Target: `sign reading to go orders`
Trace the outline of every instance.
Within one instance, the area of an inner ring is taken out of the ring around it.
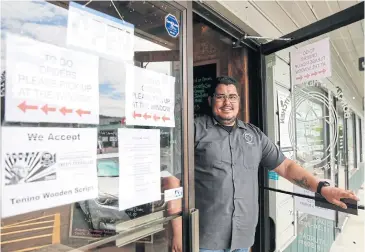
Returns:
[[[7,62],[6,101],[5,120],[19,122],[35,122],[74,123],[99,124],[99,98],[98,57],[81,52],[70,50],[16,35],[7,34],[6,40],[7,44],[6,57]]]

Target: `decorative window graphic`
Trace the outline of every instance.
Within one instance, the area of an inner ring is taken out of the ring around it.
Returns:
[[[296,86],[294,90],[294,99],[295,103],[294,110],[291,112],[289,120],[289,136],[292,144],[294,147],[296,142],[297,159],[302,166],[325,179],[324,172],[330,169],[330,150],[336,147],[338,139],[338,134],[337,130],[338,120],[336,109],[326,93],[321,91],[320,89],[304,85],[302,86]],[[327,127],[330,134],[331,141],[327,143],[324,136]],[[294,125],[294,121],[296,121],[296,131],[293,133]]]
[[[56,179],[56,154],[44,151],[46,152],[35,152],[7,153],[5,160],[5,185],[12,185],[35,182],[41,181],[54,180]]]

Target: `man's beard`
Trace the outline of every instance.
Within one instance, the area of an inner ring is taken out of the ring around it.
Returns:
[[[236,122],[236,117],[228,118],[223,118],[219,116],[214,113],[213,114],[214,118],[222,125],[225,125],[226,126],[234,124],[235,120]]]

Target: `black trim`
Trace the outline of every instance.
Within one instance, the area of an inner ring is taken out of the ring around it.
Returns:
[[[362,136],[363,132],[363,128],[362,130],[363,124],[361,118],[358,118],[359,124],[359,141],[360,155],[359,160],[361,164],[363,161],[363,134]]]
[[[266,111],[266,99],[261,98],[266,96],[266,87],[265,83],[266,77],[266,72],[265,57],[258,52],[256,52],[249,50],[248,55],[249,67],[248,65],[249,77],[249,101],[250,123],[260,128],[263,132],[267,131],[266,119],[265,115]],[[268,192],[260,187],[258,200],[259,202],[259,218],[255,233],[255,241],[252,247],[252,252],[269,252],[270,240],[270,235],[269,206],[268,202],[269,198]],[[259,185],[268,185],[268,174],[266,169],[259,169],[258,178]]]
[[[275,252],[276,248],[276,228],[275,221],[270,217],[269,216],[270,238],[270,247],[269,252]]]
[[[344,137],[343,135],[344,141],[344,150],[345,156],[344,154],[345,178],[345,189],[348,190],[349,188],[349,168],[348,159],[349,161],[348,154],[348,118],[344,118],[344,125],[343,123],[344,131]]]
[[[266,43],[261,46],[261,51],[264,55],[268,55],[313,38],[318,36],[332,31],[361,20],[364,19],[364,2],[360,2],[360,3],[341,11],[323,19],[283,36],[282,38],[293,38],[290,41],[276,40]]]
[[[249,88],[248,92],[249,98],[249,111],[250,123],[258,127],[264,131],[265,127],[263,121],[266,118],[264,112],[264,106],[267,102],[262,100],[262,92],[265,87],[265,79],[261,78],[266,78],[264,73],[259,69],[266,71],[266,66],[262,65],[261,58],[261,54],[252,50],[248,50],[248,76]]]
[[[353,149],[354,167],[352,168],[358,168],[358,162],[357,158],[358,160],[357,149],[357,124],[356,115],[353,113],[351,118],[353,122],[353,130],[354,134],[353,132],[354,145]]]
[[[258,225],[259,237],[259,252],[270,252],[270,239],[269,202],[269,191],[264,189],[269,185],[268,174],[268,169],[260,169],[259,174],[259,183],[260,187],[259,192],[259,221]],[[267,135],[267,120],[266,116],[267,111],[266,106],[267,106],[266,95],[267,90],[266,83],[266,65],[265,56],[261,55],[260,57],[261,79],[261,99],[258,110],[262,116],[258,118],[260,120],[259,125],[263,132]]]

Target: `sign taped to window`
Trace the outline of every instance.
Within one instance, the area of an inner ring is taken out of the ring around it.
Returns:
[[[123,164],[119,168],[119,210],[124,210],[133,207],[156,201],[161,200],[160,158],[160,129],[131,129],[119,128],[118,130],[119,160],[123,160]]]
[[[165,203],[166,202],[174,200],[183,198],[183,187],[178,187],[180,188],[176,188],[165,190],[164,195],[165,199]]]
[[[134,56],[134,25],[122,20],[118,19],[95,10],[73,2],[70,2],[68,18],[67,35],[67,45],[85,49],[94,53],[96,52],[102,56],[119,60],[127,60],[132,61]]]
[[[175,77],[166,75],[142,68],[136,67],[125,63],[126,71],[126,85],[125,89],[126,103],[125,107],[126,123],[128,125],[152,126],[171,127],[175,127]]]
[[[317,206],[315,200],[295,196],[295,207],[297,211],[299,211],[316,216],[327,219],[331,220],[335,220],[335,211]],[[302,194],[315,197],[315,193],[295,185],[294,188],[294,192],[300,194]],[[324,180],[327,181],[332,185],[334,184],[329,180]]]
[[[170,14],[168,14],[165,18],[165,28],[169,35],[172,37],[176,38],[179,34],[179,23],[177,19],[174,15]]]
[[[37,122],[72,123],[99,124],[99,102],[98,57],[84,53],[67,49],[8,33],[6,42],[7,42],[6,58],[7,62],[7,75],[5,107],[5,120],[15,122]]]
[[[291,59],[292,79],[294,84],[301,84],[308,81],[321,79],[332,76],[331,62],[331,58],[330,43],[329,38],[324,39],[319,41],[302,47],[294,51],[291,55]]]
[[[96,158],[97,132],[95,128],[63,128],[19,127],[3,127],[2,130],[2,195],[2,211],[3,217],[13,216],[38,210],[45,209],[93,198],[98,197],[98,185],[96,167]]]

